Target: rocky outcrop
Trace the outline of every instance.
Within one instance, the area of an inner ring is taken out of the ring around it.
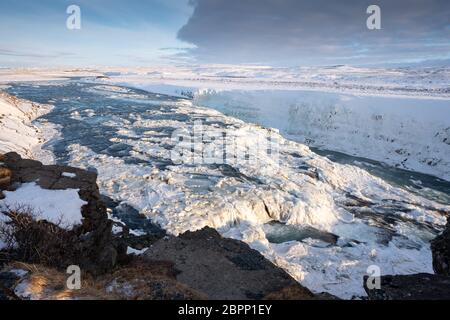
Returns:
[[[88,203],[82,207],[83,223],[70,231],[77,237],[74,242],[79,247],[74,249],[78,252],[83,252],[76,263],[85,270],[94,273],[100,273],[109,270],[115,266],[120,256],[125,255],[126,247],[114,245],[112,230],[112,221],[108,219],[106,207],[101,199],[98,187],[96,183],[97,175],[95,173],[71,167],[52,165],[44,165],[40,162],[21,158],[17,153],[8,153],[1,157],[2,167],[0,181],[4,181],[0,186],[1,190],[13,191],[23,183],[34,182],[44,189],[56,190],[71,189],[78,189],[80,198]]]
[[[448,218],[447,223],[445,229],[442,234],[441,234],[433,240],[431,242],[431,247],[433,259],[433,268],[436,274],[444,275],[446,276],[450,276],[450,218]]]
[[[99,191],[96,183],[97,177],[96,173],[90,172],[80,169],[66,166],[52,165],[44,165],[40,162],[35,160],[23,159],[16,153],[9,153],[3,156],[4,169],[11,171],[9,186],[3,190],[13,190],[22,183],[36,182],[41,188],[52,190],[79,189],[79,195],[81,199],[87,202],[87,205],[83,206],[82,213],[84,219],[82,227],[84,232],[90,232],[102,225],[107,219],[106,206],[101,200]],[[66,175],[66,174],[73,174],[72,178]]]
[[[144,253],[144,259],[149,261],[160,260],[168,260],[174,262],[174,268],[179,272],[176,278],[180,282],[204,294],[210,299],[293,299],[297,300],[308,299],[314,299],[315,295],[310,291],[302,286],[286,272],[266,259],[258,252],[252,249],[246,244],[237,240],[222,238],[215,229],[206,228],[195,232],[188,232],[177,237],[167,237],[158,241]]]
[[[446,300],[450,299],[450,278],[445,276],[421,273],[423,274],[384,276],[381,277],[381,282],[380,289],[370,289],[366,286],[368,277],[364,277],[364,288],[368,295],[368,298],[372,300]]]

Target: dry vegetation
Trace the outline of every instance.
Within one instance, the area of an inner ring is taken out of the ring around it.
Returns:
[[[26,292],[25,298],[42,300],[83,299],[93,300],[97,299],[106,300],[116,299],[139,300],[146,299],[150,300],[207,299],[204,295],[199,293],[176,281],[176,273],[171,262],[142,260],[137,257],[132,258],[130,262],[123,266],[118,266],[108,273],[95,276],[86,272],[81,273],[81,290],[69,290],[66,281],[70,275],[66,274],[66,268],[70,265],[78,265],[83,252],[80,252],[79,239],[72,231],[68,231],[55,224],[44,221],[36,221],[32,208],[22,207],[18,209],[2,212],[8,218],[6,223],[0,223],[0,236],[9,247],[2,253],[10,256],[3,260],[9,261],[3,271],[18,269],[28,271],[27,275],[19,281],[21,290]],[[16,298],[24,298],[24,296],[18,297],[13,293],[9,294]]]
[[[82,253],[77,250],[77,238],[75,234],[60,227],[59,224],[55,224],[45,221],[37,221],[31,207],[22,206],[12,210],[2,211],[3,215],[9,218],[7,222],[0,224],[0,236],[7,245],[8,251],[13,252],[16,260],[22,261],[28,263],[37,263],[56,268],[61,269],[77,261],[77,259]]]
[[[67,288],[66,283],[68,275],[58,270],[40,265],[35,265],[15,262],[7,266],[4,270],[20,269],[28,271],[28,276],[23,280],[26,287],[26,292],[31,295],[28,298],[42,300],[175,300],[206,299],[206,296],[191,289],[186,286],[175,281],[173,270],[170,263],[164,262],[158,262],[150,263],[146,261],[144,262],[136,258],[131,264],[106,275],[94,277],[89,274],[81,274],[81,290],[71,290]]]

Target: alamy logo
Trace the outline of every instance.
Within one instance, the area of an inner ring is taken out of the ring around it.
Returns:
[[[367,14],[371,14],[370,15],[367,20],[366,24],[368,29],[371,30],[380,30],[381,28],[381,8],[377,5],[370,5],[367,9]]]
[[[81,288],[81,270],[79,266],[75,265],[72,265],[67,268],[66,274],[71,275],[67,278],[66,285],[69,290],[80,290]]]
[[[367,269],[367,273],[369,276],[366,281],[366,285],[369,290],[372,290],[377,289],[377,290],[381,289],[381,270],[379,266],[375,265],[370,265]]]
[[[66,11],[69,16],[66,21],[66,23],[67,29],[72,30],[80,30],[81,28],[81,10],[79,6],[75,5],[70,5],[67,9]]]
[[[269,132],[252,131],[252,128],[246,127],[235,129],[225,129],[205,127],[201,120],[196,120],[191,128],[184,128],[173,131],[172,140],[174,143],[174,147],[171,151],[171,160],[176,164],[200,165],[223,164],[236,165],[246,163],[253,166],[266,166],[270,164],[278,169],[279,161],[279,143],[276,135]]]

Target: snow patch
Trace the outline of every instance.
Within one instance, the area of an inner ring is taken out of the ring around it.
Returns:
[[[0,201],[0,205],[14,210],[15,208],[28,207],[32,210],[38,220],[46,220],[56,224],[61,223],[62,227],[69,229],[82,223],[82,219],[81,208],[88,203],[80,199],[77,189],[55,190],[51,190],[43,189],[34,182],[22,184],[16,191],[4,191],[5,199]]]
[[[133,254],[134,255],[141,255],[149,248],[144,248],[141,250],[135,249],[131,247],[128,247],[127,250],[127,254],[129,255]]]
[[[62,175],[63,177],[74,178],[76,177],[76,173],[63,172]]]

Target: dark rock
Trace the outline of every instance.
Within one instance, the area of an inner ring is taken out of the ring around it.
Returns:
[[[387,276],[382,276],[380,289],[369,289],[367,286],[367,282],[368,276],[364,277],[364,288],[367,293],[370,300],[446,300],[450,299],[450,277],[439,275],[428,274],[420,273],[422,274]]]
[[[303,300],[310,295],[309,290],[301,286],[296,285],[286,287],[279,291],[273,292],[269,294],[262,299],[266,300]],[[313,300],[338,300],[340,299],[328,293],[319,293],[314,296]]]
[[[313,293],[302,286],[286,272],[266,259],[261,254],[244,243],[236,240],[223,238],[214,229],[206,228],[199,231],[186,233],[177,237],[167,237],[158,241],[144,253],[143,258],[149,261],[162,260],[174,262],[174,268],[178,270],[177,281],[204,294],[210,299],[262,299],[272,293],[279,292],[286,288],[296,293],[295,299],[311,299],[315,297]]]
[[[140,250],[150,247],[152,244],[166,236],[166,231],[154,223],[147,217],[131,206],[127,204],[117,202],[106,196],[102,195],[101,199],[112,212],[112,216],[119,219],[122,222],[113,222],[113,225],[122,229],[122,231],[117,234],[114,240],[117,246],[120,246],[125,252],[129,246],[135,249]],[[142,230],[145,234],[141,235],[135,235],[130,233],[130,229]],[[125,256],[125,261],[129,260]]]
[[[431,241],[431,246],[433,261],[433,268],[436,274],[450,276],[450,218],[448,218],[446,226],[444,231],[437,237]]]
[[[121,236],[119,241],[124,244],[126,244],[127,247],[131,247],[138,250],[141,250],[149,247],[164,237],[165,237],[165,234],[159,233],[154,234],[152,233],[142,235],[138,236],[130,234]]]

